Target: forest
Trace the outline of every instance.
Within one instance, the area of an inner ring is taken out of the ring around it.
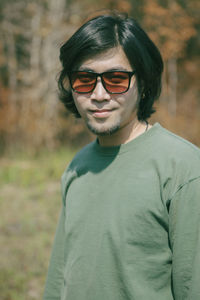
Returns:
[[[200,146],[200,126],[199,75],[199,47],[200,39],[199,8],[200,4],[198,0],[144,0],[140,1],[132,0],[95,0],[72,0],[1,0],[0,5],[0,135],[0,153],[14,149],[36,152],[43,148],[50,150],[57,149],[63,145],[74,145],[81,146],[89,141],[92,137],[85,129],[81,121],[77,120],[66,111],[58,99],[57,88],[57,79],[61,66],[59,60],[59,48],[86,19],[104,12],[108,9],[125,12],[137,19],[159,48],[163,57],[165,64],[162,95],[156,104],[157,112],[152,118],[151,122],[159,122],[167,128]]]

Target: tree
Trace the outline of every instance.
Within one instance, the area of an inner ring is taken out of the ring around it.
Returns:
[[[165,76],[166,80],[165,85],[165,89],[166,91],[168,86],[168,96],[169,110],[172,114],[176,114],[176,106],[177,98],[176,94],[178,77],[177,79],[177,60],[183,57],[185,53],[187,47],[187,43],[196,33],[195,27],[194,25],[195,21],[180,4],[175,1],[171,0],[165,1],[163,6],[160,2],[162,1],[154,0],[151,1],[146,1],[143,9],[144,11],[144,17],[143,22],[149,33],[151,37],[155,42],[160,50],[166,63],[166,72]]]

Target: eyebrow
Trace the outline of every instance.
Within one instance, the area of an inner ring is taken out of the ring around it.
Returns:
[[[108,70],[104,70],[104,72],[107,72],[120,71],[132,72],[132,70],[128,70],[125,68],[121,66],[115,66],[115,67],[107,69]],[[82,66],[82,67],[79,68],[78,71],[86,71],[95,72],[95,71],[94,69]]]

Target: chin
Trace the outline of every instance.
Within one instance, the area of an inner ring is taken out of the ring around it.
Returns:
[[[90,131],[94,134],[98,136],[107,136],[111,135],[115,133],[119,130],[120,126],[120,124],[116,124],[112,126],[106,128],[106,127],[102,125],[101,127],[94,126],[88,123],[87,126]]]

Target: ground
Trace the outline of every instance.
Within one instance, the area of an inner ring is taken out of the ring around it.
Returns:
[[[0,263],[0,276],[1,300],[27,300],[42,299],[45,280],[50,254],[56,226],[61,206],[60,177],[69,162],[74,154],[74,151],[64,149],[51,153],[44,152],[39,155],[32,157],[25,155],[13,155],[0,158],[0,210],[1,214],[0,221],[0,246],[1,250]]]

